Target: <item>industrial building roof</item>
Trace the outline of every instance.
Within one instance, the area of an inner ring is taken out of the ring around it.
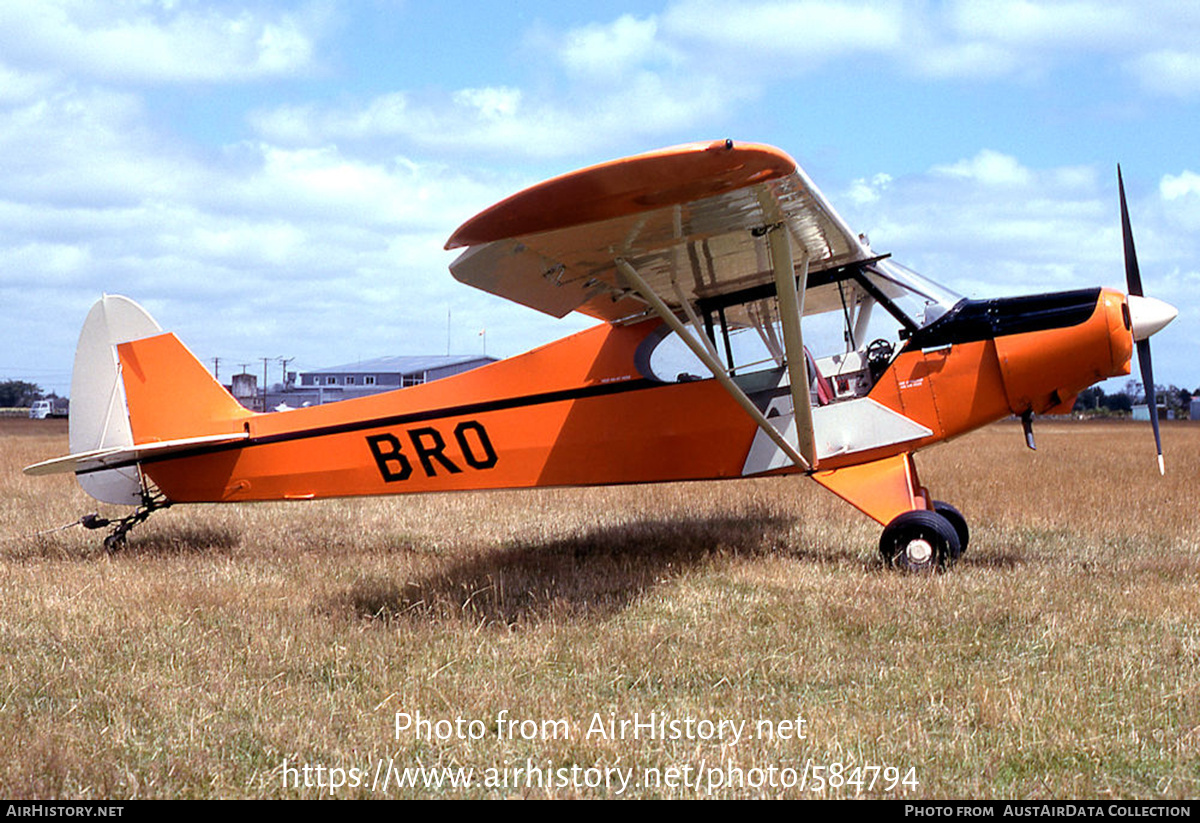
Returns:
[[[476,362],[493,362],[496,358],[479,355],[433,355],[429,356],[405,356],[383,357],[346,364],[304,371],[303,374],[381,374],[385,373],[407,375],[458,365]]]

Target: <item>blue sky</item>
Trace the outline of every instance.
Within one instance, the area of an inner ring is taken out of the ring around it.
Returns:
[[[484,3],[348,2],[276,3],[45,0],[0,6],[0,379],[28,379],[65,394],[79,324],[100,292],[131,295],[205,360],[220,357],[224,378],[242,362],[261,374],[261,357],[295,357],[290,368],[312,368],[386,355],[445,353],[448,340],[454,353],[487,352],[505,357],[588,325],[582,317],[557,321],[457,284],[449,275],[445,238],[473,213],[539,179],[603,160],[677,143],[726,137],[777,144],[800,162],[852,226],[869,234],[874,247],[964,294],[979,297],[1123,284],[1114,164],[1123,163],[1146,290],[1179,306],[1182,316],[1154,340],[1159,382],[1200,386],[1200,154],[1200,6],[1186,3],[1107,0],[1035,3],[1018,0],[809,2]]]

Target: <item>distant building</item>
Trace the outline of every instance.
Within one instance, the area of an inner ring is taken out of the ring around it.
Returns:
[[[245,407],[253,411],[263,411],[263,399],[258,391],[256,375],[243,372],[232,376],[229,389],[234,398]]]
[[[1132,419],[1149,422],[1150,418],[1148,404],[1136,404],[1132,406]],[[1159,403],[1157,410],[1159,420],[1165,420],[1172,419],[1171,413],[1165,405]]]
[[[272,410],[283,404],[293,408],[339,401],[418,385],[471,370],[495,361],[497,358],[477,355],[383,357],[298,373],[295,383],[290,372],[288,385],[284,391],[269,391],[267,397],[267,409]]]
[[[451,355],[447,356],[412,356],[384,357],[300,373],[300,389],[313,387],[338,388],[347,396],[373,393],[417,385],[470,370],[494,361],[495,358],[477,355]]]

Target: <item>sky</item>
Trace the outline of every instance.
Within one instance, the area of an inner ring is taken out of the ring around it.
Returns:
[[[280,381],[282,357],[301,370],[399,354],[516,354],[592,324],[586,317],[551,318],[459,284],[450,277],[444,243],[457,226],[485,207],[544,178],[621,156],[686,142],[727,138],[777,145],[795,158],[854,229],[868,233],[873,247],[966,296],[980,298],[1104,285],[1125,289],[1115,167],[1122,164],[1146,293],[1177,305],[1181,316],[1154,339],[1156,382],[1196,389],[1200,379],[1200,5],[1176,0],[755,2],[672,0],[665,2],[190,2],[186,0],[41,0],[0,6],[0,380],[18,378],[67,395],[76,337],[89,307],[102,293],[127,294],[225,378],[243,369]]]

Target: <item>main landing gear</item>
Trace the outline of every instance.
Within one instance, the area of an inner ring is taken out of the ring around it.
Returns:
[[[880,552],[887,566],[910,572],[926,572],[943,571],[955,562],[965,550],[969,541],[969,531],[964,517],[955,507],[942,501],[934,501],[933,510],[914,510],[900,514],[885,527],[880,542]]]

